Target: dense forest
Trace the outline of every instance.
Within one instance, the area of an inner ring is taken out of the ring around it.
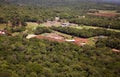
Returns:
[[[69,18],[70,22],[75,23],[81,25],[81,24],[86,25],[90,26],[88,25],[92,26],[101,27],[107,28],[118,29],[120,30],[120,21],[119,23],[120,20],[104,19],[102,18],[94,18],[90,17],[88,18],[84,18],[86,19],[82,18],[78,19],[79,18],[75,19],[77,18],[73,19],[75,18],[71,19],[70,20]],[[92,19],[91,20],[91,18],[92,18]]]
[[[70,27],[52,27],[51,29],[64,33],[69,34],[75,36],[86,38],[97,36],[103,35],[104,36],[110,36],[120,38],[120,32],[111,31],[104,29],[78,29]]]
[[[104,3],[102,3],[106,0],[102,0],[103,2],[93,0],[91,0],[95,2],[92,2],[89,0],[1,0],[0,3],[0,32],[5,31],[6,34],[0,34],[0,77],[119,77],[120,75],[120,53],[112,50],[114,49],[118,51],[120,50],[120,16],[120,5],[115,3],[115,4],[110,2]],[[58,32],[64,35],[68,35],[72,37],[75,37],[88,39],[95,38],[94,43],[96,44],[94,45],[89,45],[87,44],[83,46],[79,46],[74,44],[70,42],[60,42],[52,41],[45,39],[39,39],[35,38],[27,39],[26,36],[30,34],[28,33],[34,33],[32,34],[39,35],[45,33],[50,33],[53,32]],[[98,28],[94,29],[94,28],[87,29],[83,28],[84,29],[79,29],[73,26],[71,28],[70,26],[66,27],[54,27],[56,26],[49,27],[41,26],[41,23],[45,23],[47,21],[54,21],[55,16],[56,17],[60,17],[60,20],[64,20],[71,23],[76,24],[78,24],[78,27],[82,27],[83,25],[87,26],[98,27]],[[91,9],[96,11],[98,12],[102,10],[113,11],[118,14],[114,17],[106,17],[96,16],[90,15],[88,14]],[[33,27],[29,32],[28,25],[29,21],[36,24],[40,27],[36,27],[33,31]],[[1,28],[1,26],[5,26],[5,28]],[[114,30],[117,29],[118,31]],[[113,29],[111,30],[108,29]]]
[[[113,18],[98,17],[92,16],[87,15],[89,9],[107,10],[114,10],[118,11],[120,10],[119,5],[107,4],[110,6],[106,6],[106,4],[100,3],[90,2],[82,1],[82,2],[70,0],[71,1],[65,1],[59,0],[63,2],[61,2],[54,0],[54,1],[49,0],[48,2],[45,0],[45,2],[43,0],[43,3],[39,2],[38,3],[39,5],[43,4],[44,4],[44,6],[40,6],[34,5],[35,2],[35,5],[38,0],[34,1],[27,1],[26,2],[30,2],[34,4],[27,4],[27,5],[22,3],[21,0],[16,3],[19,3],[17,4],[13,4],[17,2],[16,1],[13,0],[13,2],[10,1],[10,2],[6,0],[6,2],[0,2],[0,23],[6,23],[10,20],[12,20],[16,18],[17,17],[19,17],[19,20],[26,22],[38,22],[36,21],[44,22],[48,20],[52,20],[57,16],[61,18],[61,19],[65,19],[70,22],[80,24],[88,25],[93,26],[97,26],[107,28],[120,29],[120,25],[119,21],[120,21],[119,17],[120,17],[119,15]],[[44,3],[51,3],[55,6],[52,6]],[[86,18],[78,18],[81,16],[86,16]],[[60,3],[60,6],[56,4],[56,1],[59,5]],[[57,5],[54,5],[55,4]],[[62,4],[64,5],[61,5]]]
[[[21,36],[10,37],[6,36],[0,36],[0,77],[97,77],[95,76],[102,77],[119,77],[120,73],[119,74],[120,68],[120,54],[114,53],[112,52],[110,48],[104,47],[99,47],[100,45],[96,46],[98,47],[93,47],[87,46],[81,47],[74,45],[70,43],[63,43],[53,42],[45,40],[32,39],[28,40],[24,38]]]
[[[114,3],[119,4],[120,2],[119,0],[113,0],[115,1],[109,0],[100,0],[102,1],[94,0],[85,0],[87,1],[83,0],[33,0],[35,1],[31,0],[23,0],[25,1],[19,0],[4,0],[7,2],[17,3],[20,4],[18,3],[25,4],[32,4],[37,5],[35,4],[40,5],[52,5],[50,6],[57,5],[64,5],[68,4],[66,5],[75,4],[79,4],[80,2],[85,3],[83,2],[87,3],[85,2],[89,3],[87,2],[91,3],[95,2],[94,3],[96,2],[101,3],[106,3],[104,2],[108,3],[106,2],[110,3]]]

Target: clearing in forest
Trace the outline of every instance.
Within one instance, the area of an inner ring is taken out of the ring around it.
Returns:
[[[98,10],[98,12],[88,13],[86,14],[91,15],[104,17],[114,17],[120,14],[113,10]]]

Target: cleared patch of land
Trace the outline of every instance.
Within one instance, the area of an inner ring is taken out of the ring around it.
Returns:
[[[100,16],[105,17],[114,17],[118,15],[119,14],[113,13],[88,13],[88,15]]]
[[[99,10],[100,13],[116,13],[116,11],[114,10]]]
[[[60,33],[56,33],[52,32],[54,33],[44,33],[40,35],[35,35],[36,38],[40,39],[44,39],[52,41],[63,42],[70,42],[79,46],[83,46],[89,44],[93,45],[91,44],[93,43],[89,43],[89,40],[86,38],[75,37],[71,38],[67,38],[67,36],[71,36],[72,37],[71,35],[67,35],[66,37],[66,34]],[[90,40],[90,42],[91,42],[91,41]]]
[[[106,17],[114,17],[120,14],[118,13],[114,10],[97,10],[100,12],[90,13],[86,13],[89,15],[99,16]]]

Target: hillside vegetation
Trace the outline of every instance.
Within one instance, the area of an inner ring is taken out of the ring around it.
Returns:
[[[105,76],[114,77],[119,77],[120,73],[119,74],[120,68],[120,54],[113,53],[109,48],[103,47],[104,48],[94,47],[86,46],[82,48],[72,44],[68,43],[64,43],[52,42],[45,40],[32,39],[28,40],[20,36],[10,37],[4,36],[0,36],[0,77],[44,77],[88,77],[97,77],[95,76],[102,77],[107,77]]]
[[[120,5],[115,4],[111,3],[96,2],[92,2],[89,0],[1,0],[0,3],[0,77],[119,77],[120,75],[120,18]],[[89,15],[88,13],[97,14],[101,11],[104,12],[115,13],[115,16],[106,17],[104,16]],[[56,22],[62,24],[58,26],[54,26],[42,25],[47,22],[54,23]],[[61,25],[68,22],[74,26],[67,25],[67,27]],[[60,20],[56,21],[54,17],[60,17]],[[83,24],[86,28],[79,29],[79,27],[83,27]],[[32,38],[26,38],[31,34]],[[72,41],[72,42],[65,41],[67,40]],[[93,28],[89,28],[91,25]],[[113,30],[117,28],[117,31]],[[59,41],[53,41],[57,39]],[[63,40],[61,42],[60,38]]]

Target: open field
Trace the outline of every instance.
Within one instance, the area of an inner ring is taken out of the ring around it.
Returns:
[[[117,13],[116,10],[97,10],[100,12],[90,13],[86,13],[89,15],[99,16],[106,17],[116,17],[114,16],[120,15],[120,13]]]
[[[88,15],[100,16],[105,17],[114,17],[118,15],[119,14],[113,13],[88,13]]]
[[[114,10],[99,10],[100,13],[116,13],[116,11]]]

